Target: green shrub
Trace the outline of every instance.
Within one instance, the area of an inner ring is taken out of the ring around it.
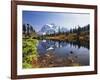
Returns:
[[[28,38],[30,39],[23,39],[23,68],[32,68],[32,62],[33,58],[35,60],[37,60],[37,55],[38,57],[37,51],[37,47],[38,41],[34,39]]]

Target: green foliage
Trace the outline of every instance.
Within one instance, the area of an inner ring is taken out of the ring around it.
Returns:
[[[33,67],[29,64],[24,62],[23,64],[23,68],[30,68]]]
[[[38,55],[37,52],[37,47],[38,41],[34,39],[28,38],[30,39],[23,39],[23,68],[32,68],[32,61],[33,59],[36,60]]]

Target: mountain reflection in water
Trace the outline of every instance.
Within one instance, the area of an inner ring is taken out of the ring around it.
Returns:
[[[39,55],[37,63],[39,64],[39,67],[62,67],[67,66],[65,67],[70,66],[88,66],[89,64],[89,43],[83,42],[78,42],[80,41],[76,42],[61,41],[45,40],[40,40],[38,45],[37,47],[37,51]]]

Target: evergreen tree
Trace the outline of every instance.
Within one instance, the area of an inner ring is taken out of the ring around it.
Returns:
[[[26,32],[26,27],[24,23],[23,25],[23,34],[27,33]]]
[[[31,25],[30,27],[30,31],[31,33],[34,32],[35,32],[35,31]]]
[[[30,29],[29,24],[27,24],[27,34],[29,37]]]
[[[61,32],[60,29],[60,25],[58,28],[58,34],[62,33]]]
[[[78,35],[80,35],[81,29],[79,25],[78,26],[78,32],[77,30]]]
[[[54,30],[54,36],[56,36],[56,32]]]
[[[70,33],[73,33],[73,31],[74,30],[70,29]]]

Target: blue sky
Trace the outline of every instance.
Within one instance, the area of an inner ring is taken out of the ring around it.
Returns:
[[[74,27],[78,25],[80,25],[82,27],[85,25],[90,24],[90,16],[87,12],[87,14],[85,13],[81,14],[83,13],[79,14],[81,13],[74,13],[60,12],[50,12],[36,11],[23,11],[22,15],[24,16],[22,16],[23,24],[27,24],[27,23],[32,25],[35,30],[38,31],[44,26],[42,25],[54,23],[56,25],[61,27],[65,27],[69,29]]]

